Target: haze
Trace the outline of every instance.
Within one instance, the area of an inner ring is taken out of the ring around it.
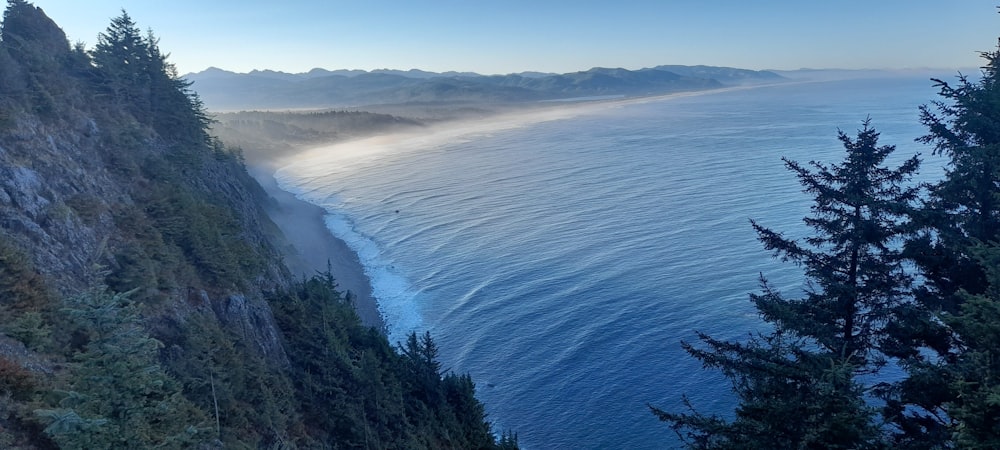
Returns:
[[[956,2],[913,0],[810,2],[795,0],[746,1],[730,0],[619,1],[615,2],[547,1],[466,2],[452,1],[212,1],[178,0],[167,2],[136,0],[39,0],[35,3],[64,28],[71,42],[81,41],[91,47],[108,22],[124,8],[142,28],[153,28],[181,73],[196,72],[212,66],[241,73],[259,68],[300,73],[316,67],[335,69],[415,68],[432,71],[472,71],[490,75],[525,71],[572,72],[597,66],[635,69],[663,64],[716,65],[758,69],[837,68],[857,69],[942,68],[979,67],[978,50],[992,50],[983,45],[994,41],[1000,20],[993,0],[964,0]]]

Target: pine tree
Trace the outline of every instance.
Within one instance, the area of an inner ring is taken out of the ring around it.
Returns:
[[[951,436],[958,447],[970,449],[991,449],[1000,448],[1000,244],[995,242],[988,245],[982,245],[973,250],[973,255],[985,270],[989,285],[985,293],[975,295],[964,293],[960,313],[953,316],[946,316],[945,320],[959,338],[957,357],[945,367],[950,390],[953,394],[947,405],[948,416],[955,422]]]
[[[815,173],[793,161],[785,160],[787,167],[797,175],[806,192],[814,196],[813,215],[803,221],[816,232],[805,240],[805,246],[753,222],[762,244],[784,260],[803,266],[811,284],[804,299],[784,299],[765,285],[764,294],[750,296],[764,319],[782,329],[813,339],[826,351],[839,354],[861,369],[876,371],[884,362],[877,348],[885,333],[885,326],[896,308],[907,300],[911,278],[904,270],[900,247],[906,232],[904,217],[920,191],[917,186],[903,186],[919,168],[918,156],[911,157],[894,170],[883,166],[886,158],[895,150],[895,146],[878,146],[879,133],[865,120],[854,141],[842,131],[837,134],[848,154],[842,165],[827,166],[812,161]]]
[[[148,72],[149,84],[149,122],[161,136],[169,136],[174,142],[196,146],[209,143],[210,137],[206,131],[211,121],[198,95],[190,89],[191,82],[180,78],[174,65],[167,60],[168,56],[159,50],[159,40],[150,29],[147,33],[145,40],[147,52],[147,64],[145,68]]]
[[[149,109],[150,86],[151,82],[150,69],[149,45],[136,24],[123,9],[121,15],[112,19],[108,29],[98,35],[98,41],[91,53],[94,64],[103,78],[101,85],[121,107],[131,112],[137,117],[142,117]]]
[[[994,333],[997,317],[997,260],[995,247],[1000,240],[1000,54],[999,50],[980,53],[986,61],[979,81],[960,75],[955,86],[935,78],[941,99],[921,108],[921,120],[930,132],[920,140],[935,145],[935,152],[950,158],[944,179],[931,188],[929,197],[914,214],[915,234],[906,244],[906,253],[916,264],[925,283],[916,290],[916,304],[902,306],[897,315],[900,319],[892,331],[892,354],[902,360],[909,377],[894,386],[889,393],[885,415],[896,424],[898,445],[916,448],[930,448],[958,444],[971,448],[990,448],[1000,435],[991,405],[996,404],[1000,383],[994,379],[1000,336]]]
[[[691,413],[677,414],[651,408],[661,420],[668,421],[691,448],[878,448],[884,444],[881,430],[875,425],[876,411],[864,402],[866,387],[857,380],[858,375],[877,373],[886,360],[880,350],[886,326],[899,305],[905,303],[910,279],[904,270],[899,246],[905,231],[904,215],[920,190],[916,187],[903,187],[920,166],[916,155],[892,170],[883,165],[895,147],[878,145],[879,134],[866,119],[854,140],[841,131],[837,134],[847,153],[843,164],[829,166],[813,161],[810,168],[786,159],[786,164],[814,200],[812,215],[803,220],[815,232],[801,243],[752,221],[763,245],[781,259],[803,266],[809,283],[804,298],[786,299],[762,278],[762,293],[750,295],[762,318],[772,326],[774,331],[753,335],[745,342],[725,342],[701,334],[704,350],[685,343],[684,348],[708,368],[720,369],[731,381],[740,402],[733,422],[699,413],[691,407]]]
[[[125,294],[113,294],[100,287],[68,300],[67,312],[76,322],[81,339],[86,341],[81,351],[77,353],[67,381],[70,388],[59,402],[58,408],[37,410],[36,414],[48,424],[45,430],[62,448],[186,448],[207,440],[210,435],[202,428],[205,415],[182,396],[180,386],[158,364],[160,342],[150,337],[143,327],[135,305],[130,302]]]
[[[1000,48],[994,51],[980,53],[986,61],[980,81],[974,81],[966,76],[960,76],[956,87],[934,78],[943,100],[933,102],[936,112],[926,105],[921,108],[921,121],[930,131],[920,141],[935,145],[935,153],[950,157],[945,178],[931,189],[930,198],[916,217],[921,228],[919,236],[908,243],[908,253],[920,266],[927,280],[927,304],[936,309],[954,312],[961,302],[955,296],[960,289],[976,295],[985,292],[987,284],[985,270],[968,250],[979,244],[1000,239],[1000,111]]]
[[[719,341],[703,334],[698,335],[707,348],[701,349],[685,343],[684,348],[707,368],[718,369],[731,381],[739,402],[733,421],[727,421],[718,416],[700,414],[685,397],[689,413],[671,413],[651,406],[653,413],[662,421],[669,422],[680,438],[692,449],[787,449],[805,448],[844,449],[877,448],[881,445],[880,432],[874,423],[876,410],[864,404],[862,386],[853,379],[857,368],[838,354],[813,350],[815,346],[809,340],[777,332],[755,335],[743,343]]]

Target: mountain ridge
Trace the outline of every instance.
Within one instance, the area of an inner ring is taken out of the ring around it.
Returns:
[[[452,72],[436,73],[416,69],[404,70],[380,69],[371,71],[314,69],[297,74],[267,70],[256,70],[246,73],[238,73],[215,68],[185,75],[210,110],[222,110],[284,108],[322,108],[421,102],[467,102],[514,103],[609,95],[640,96],[719,88],[732,85],[780,82],[787,79],[773,72],[710,66],[658,66],[636,70],[597,67],[582,71],[560,74],[525,72],[502,75],[485,75],[469,72]]]

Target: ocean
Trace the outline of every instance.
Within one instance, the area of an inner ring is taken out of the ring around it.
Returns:
[[[748,219],[796,238],[809,232],[802,222],[812,202],[780,159],[840,163],[845,153],[836,136],[838,128],[853,136],[867,116],[881,133],[880,143],[898,146],[891,164],[921,152],[926,158],[918,182],[940,178],[943,161],[914,139],[927,132],[918,120],[918,106],[936,99],[936,90],[925,76],[784,84],[630,101],[611,101],[573,105],[427,129],[421,133],[374,138],[309,150],[275,174],[283,188],[327,209],[329,230],[356,250],[370,278],[393,342],[404,340],[408,332],[429,330],[440,346],[443,366],[454,372],[471,374],[496,430],[513,430],[525,449],[657,449],[677,447],[679,441],[671,429],[652,415],[646,405],[683,412],[683,394],[702,412],[729,415],[736,404],[726,380],[683,352],[680,342],[697,342],[695,330],[728,340],[766,329],[747,298],[763,276],[788,297],[802,293],[802,269],[776,260],[757,241]]]

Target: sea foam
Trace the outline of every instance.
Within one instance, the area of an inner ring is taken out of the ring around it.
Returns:
[[[324,220],[327,228],[333,236],[345,242],[351,250],[356,253],[365,273],[371,282],[372,294],[376,301],[379,312],[388,330],[390,342],[403,342],[409,333],[422,328],[422,321],[417,306],[417,293],[409,282],[395,268],[393,262],[385,259],[382,251],[374,239],[359,232],[349,218],[337,212],[335,198],[319,194],[318,190],[310,188],[308,184],[287,171],[280,169],[273,174],[280,188],[291,193],[301,200],[323,207],[327,212]]]
[[[372,294],[389,335],[390,343],[403,342],[408,334],[425,328],[420,312],[419,292],[396,267],[396,262],[390,260],[375,239],[358,231],[351,219],[339,212],[337,196],[329,193],[336,190],[330,185],[338,176],[417,151],[430,151],[444,146],[467,142],[499,132],[555,120],[565,120],[585,114],[619,106],[619,103],[588,104],[543,108],[499,115],[484,119],[451,122],[445,125],[431,126],[415,132],[404,132],[370,137],[316,147],[302,152],[276,170],[274,176],[280,188],[307,202],[326,209],[325,223],[332,235],[343,241],[356,253],[372,285]]]

